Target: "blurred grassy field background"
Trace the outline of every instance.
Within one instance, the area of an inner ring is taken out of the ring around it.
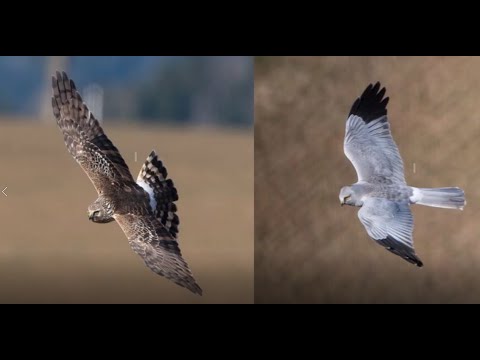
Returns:
[[[258,57],[255,64],[255,301],[261,303],[282,302],[321,303],[476,303],[480,302],[480,225],[478,218],[480,207],[479,157],[480,145],[480,57]],[[389,98],[388,113],[394,137],[404,161],[407,184],[420,187],[460,186],[466,191],[467,205],[464,212],[418,206],[412,207],[415,222],[414,237],[416,252],[425,264],[423,268],[415,267],[387,251],[369,238],[353,207],[340,207],[338,194],[341,187],[357,181],[355,170],[343,153],[343,142],[346,117],[354,100],[360,95],[368,84],[378,81],[386,87]]]
[[[119,149],[135,178],[150,151],[155,149],[164,163],[179,192],[178,204],[180,220],[179,242],[183,254],[204,292],[203,297],[197,296],[150,271],[131,249],[124,234],[116,223],[94,224],[87,219],[87,206],[96,199],[96,192],[88,178],[67,152],[60,132],[52,119],[51,125],[40,125],[20,119],[0,119],[0,186],[7,187],[8,198],[0,193],[0,303],[249,303],[253,302],[253,133],[247,130],[226,130],[183,128],[171,128],[156,126],[128,127],[103,124],[106,134]]]

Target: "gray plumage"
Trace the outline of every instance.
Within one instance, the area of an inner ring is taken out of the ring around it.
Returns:
[[[176,213],[177,208],[174,202],[178,199],[177,191],[171,179],[167,179],[167,171],[153,150],[148,157],[141,169],[136,182],[132,176],[128,167],[118,150],[106,136],[98,122],[83,101],[74,84],[65,73],[57,73],[52,79],[53,96],[52,101],[53,112],[58,125],[64,136],[64,140],[68,150],[85,172],[98,192],[98,198],[88,207],[89,219],[98,223],[117,222],[125,233],[133,250],[142,257],[146,265],[154,272],[197,294],[202,294],[202,290],[196,282],[189,267],[183,258],[177,242],[179,219]]]
[[[357,183],[342,188],[339,195],[341,204],[360,207],[358,216],[370,237],[391,252],[420,267],[424,265],[415,253],[413,242],[413,219],[410,208],[410,204],[419,204],[429,206],[462,210],[466,203],[463,190],[457,187],[438,188],[432,189],[411,187],[406,184],[403,165],[397,146],[392,137],[386,109],[389,99],[384,97],[386,90],[377,82],[374,86],[370,84],[359,98],[353,103],[346,125],[346,132],[344,142],[344,152],[355,168],[358,178]]]

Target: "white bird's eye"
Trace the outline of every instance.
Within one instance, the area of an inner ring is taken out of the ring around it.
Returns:
[[[349,195],[344,198],[344,202],[352,196],[350,195]]]

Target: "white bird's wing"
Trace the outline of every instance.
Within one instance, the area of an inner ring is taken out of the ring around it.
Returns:
[[[380,198],[368,198],[364,203],[358,213],[359,218],[371,238],[391,252],[401,257],[407,261],[420,267],[424,265],[415,253],[413,245],[413,218],[408,201],[397,202]]]
[[[346,125],[346,132],[344,142],[344,152],[355,168],[358,176],[358,181],[365,181],[374,184],[405,184],[403,163],[396,145],[392,137],[389,124],[387,118],[387,106],[389,98],[383,98],[386,91],[385,87],[380,90],[380,83],[377,82],[374,86],[370,84],[363,93],[354,103],[351,109]]]

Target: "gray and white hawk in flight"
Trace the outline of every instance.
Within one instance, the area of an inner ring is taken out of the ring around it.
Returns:
[[[392,136],[387,118],[387,105],[389,98],[384,96],[386,92],[385,88],[380,89],[380,82],[374,85],[370,84],[352,106],[346,124],[346,131],[344,141],[344,152],[355,168],[358,178],[357,183],[342,188],[339,195],[341,204],[359,207],[358,216],[370,237],[391,252],[401,257],[405,260],[420,267],[424,265],[415,252],[413,244],[413,218],[410,208],[411,204],[419,204],[434,207],[463,210],[466,203],[463,189],[456,187],[434,188],[421,188],[411,187],[406,184],[402,159]]]
[[[97,223],[107,223],[115,220],[125,233],[132,248],[152,271],[201,296],[202,290],[196,282],[188,265],[182,257],[177,240],[179,219],[176,213],[177,208],[174,202],[178,199],[177,191],[171,179],[167,179],[167,171],[153,150],[142,167],[136,181],[133,178],[127,165],[117,149],[107,137],[98,122],[83,101],[74,84],[63,71],[52,78],[53,95],[52,100],[53,113],[62,132],[67,149],[91,180],[98,193],[98,198],[88,207],[89,219]]]

